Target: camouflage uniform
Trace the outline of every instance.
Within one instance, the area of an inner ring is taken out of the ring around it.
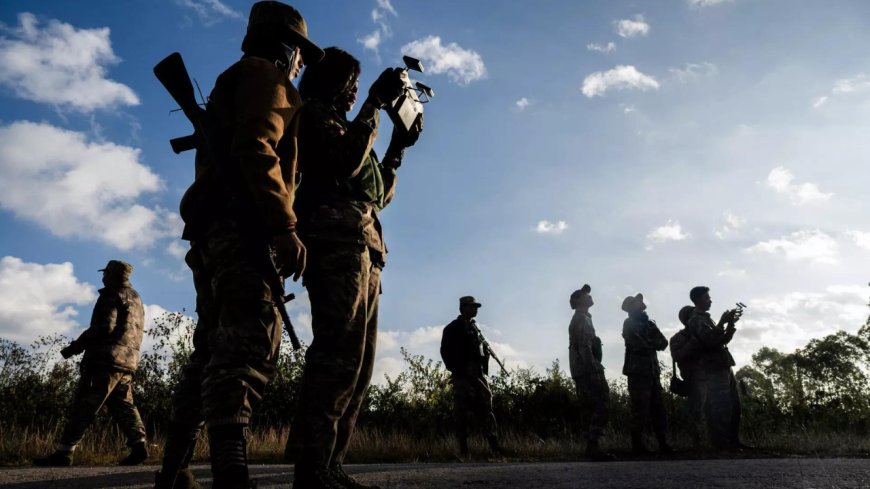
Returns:
[[[132,388],[132,375],[137,370],[144,327],[144,308],[139,294],[132,288],[128,278],[133,267],[128,264],[112,260],[106,268],[106,275],[119,274],[117,283],[108,282],[106,287],[99,291],[99,297],[94,308],[89,327],[63,351],[68,356],[84,352],[80,367],[81,375],[67,421],[57,447],[58,451],[73,451],[81,440],[85,430],[94,420],[101,407],[105,404],[122,429],[127,438],[127,445],[131,448],[146,441],[145,426],[133,401]]]
[[[269,251],[273,237],[295,231],[296,217],[292,209],[296,175],[298,114],[302,101],[286,70],[279,68],[269,52],[262,55],[255,48],[218,77],[206,108],[213,127],[211,152],[197,151],[195,180],[182,199],[180,212],[186,224],[182,237],[192,243],[185,260],[193,273],[198,317],[193,339],[194,350],[173,392],[170,434],[165,447],[159,487],[171,487],[179,470],[186,470],[203,423],[209,426],[213,472],[222,468],[215,451],[232,455],[231,465],[244,466],[235,453],[245,454],[243,449],[214,446],[217,432],[229,443],[243,443],[256,405],[275,372],[283,326],[273,296],[269,283],[276,272]],[[307,33],[304,21],[293,8],[278,2],[258,2],[252,7],[246,43],[253,33],[278,29]]]
[[[689,402],[693,420],[693,437],[698,441],[705,425],[705,418],[711,441],[715,447],[722,448],[738,445],[741,410],[740,400],[732,367],[735,363],[727,347],[734,334],[734,330],[718,327],[709,314],[696,309],[688,322],[688,327],[701,344],[701,350],[692,358],[689,379],[692,386]]]
[[[581,422],[584,429],[584,436],[589,440],[597,441],[602,436],[609,419],[610,392],[608,384],[604,375],[604,369],[601,363],[601,341],[596,335],[591,316],[587,313],[576,310],[569,326],[569,357],[570,369],[581,405]]]
[[[390,202],[395,190],[397,161],[389,159],[382,165],[372,149],[377,133],[379,117],[377,108],[365,102],[355,119],[347,122],[344,112],[313,97],[307,100],[301,112],[299,136],[299,160],[302,182],[297,192],[296,210],[299,216],[299,233],[309,250],[308,263],[303,279],[311,303],[313,339],[307,351],[297,413],[292,425],[286,453],[295,455],[297,472],[340,466],[346,454],[356,421],[370,382],[374,366],[381,271],[385,264],[386,249],[377,213]]]
[[[624,322],[622,334],[626,348],[623,374],[627,376],[631,410],[631,432],[636,449],[642,446],[641,438],[644,429],[650,422],[659,442],[663,447],[667,445],[665,441],[667,425],[666,414],[662,400],[662,388],[660,378],[660,367],[656,352],[667,348],[668,342],[655,323],[649,319],[646,313],[631,313]]]
[[[474,319],[467,320],[461,315],[443,329],[440,352],[446,368],[451,372],[455,405],[454,409],[457,431],[462,451],[467,452],[467,440],[472,422],[479,422],[485,435],[491,440],[497,435],[497,425],[492,406],[492,395],[487,378],[488,373],[489,355],[485,350],[472,324]]]

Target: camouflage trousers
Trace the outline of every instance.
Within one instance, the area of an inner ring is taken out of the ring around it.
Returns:
[[[492,405],[492,392],[485,376],[466,376],[458,377],[454,376],[452,379],[455,405],[454,410],[457,434],[460,439],[466,439],[474,426],[479,426],[485,436],[495,436],[497,432],[497,424]]]
[[[630,398],[631,418],[630,425],[632,434],[641,434],[647,426],[651,426],[655,434],[662,440],[666,434],[667,428],[667,418],[662,397],[662,386],[658,376],[629,375],[627,379],[628,392]]]
[[[610,389],[603,372],[596,372],[574,377],[575,385],[580,404],[581,425],[584,431],[583,435],[589,440],[598,440],[603,433],[609,420],[610,400]]]
[[[205,239],[193,244],[185,259],[192,272],[197,295],[198,320],[193,337],[194,351],[173,392],[171,420],[179,431],[193,431],[194,439],[204,420],[209,427],[228,425],[248,425],[256,402],[260,400],[267,384],[274,377],[282,331],[279,315],[274,305],[272,293],[265,277],[270,258],[265,244],[257,245],[243,238],[236,225],[228,220],[213,224]]]
[[[731,368],[723,369],[709,370],[697,378],[690,380],[691,388],[689,399],[689,407],[692,420],[691,433],[693,438],[699,443],[705,428],[708,432],[710,440],[713,446],[721,448],[736,444],[739,439],[739,433],[741,413],[741,405],[735,377]]]
[[[112,416],[120,426],[127,438],[127,445],[131,447],[146,440],[145,427],[133,400],[132,387],[132,374],[83,367],[65,427],[59,441],[57,449],[63,451],[73,451],[81,440],[85,431],[93,422],[100,409],[105,405]]]
[[[294,454],[297,468],[326,467],[343,461],[353,433],[357,418],[371,380],[375,357],[381,268],[380,256],[364,246],[342,243],[316,243],[309,246],[308,264],[303,279],[311,304],[313,339],[306,353],[306,361],[300,389],[298,410],[293,422],[285,453]]]

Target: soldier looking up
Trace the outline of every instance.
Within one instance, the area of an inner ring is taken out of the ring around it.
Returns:
[[[301,382],[298,411],[293,421],[285,453],[295,459],[294,489],[332,487],[336,484],[354,488],[365,487],[347,475],[342,466],[372,375],[375,357],[381,270],[385,265],[387,252],[378,213],[389,204],[395,192],[397,171],[403,160],[404,150],[415,143],[422,129],[422,117],[417,120],[414,130],[408,133],[394,129],[384,157],[380,162],[372,147],[378,134],[379,111],[401,95],[404,86],[401,69],[386,69],[373,83],[355,118],[348,121],[347,114],[357,102],[360,63],[345,50],[327,47],[323,61],[306,69],[300,84],[300,93],[305,101],[300,117],[299,138],[299,166],[302,176],[295,208],[299,218],[299,233],[310,251],[303,281],[311,303],[313,339],[306,353],[306,362]]]
[[[581,289],[574,291],[570,297],[570,305],[575,311],[569,326],[569,359],[571,375],[574,381],[581,406],[581,421],[587,441],[586,455],[597,461],[607,461],[615,459],[612,455],[600,449],[599,441],[609,420],[610,391],[601,362],[602,358],[602,344],[595,331],[589,310],[594,303],[589,285],[584,285]]]
[[[647,307],[642,294],[625,298],[622,305],[622,310],[628,313],[628,318],[624,321],[622,335],[625,342],[625,358],[623,373],[627,378],[631,409],[631,436],[633,453],[642,455],[648,453],[643,441],[643,433],[646,427],[651,424],[661,452],[669,452],[673,451],[666,441],[667,425],[666,414],[662,400],[662,388],[660,378],[661,371],[657,356],[657,351],[663,351],[668,345],[668,341],[661,332],[654,321],[650,320],[646,312]]]
[[[246,35],[242,43],[243,57],[218,76],[205,110],[215,132],[206,134],[211,147],[197,148],[195,180],[182,199],[180,211],[186,225],[182,237],[192,243],[185,260],[192,272],[197,295],[198,322],[193,336],[194,352],[174,391],[168,436],[156,485],[157,489],[177,489],[198,487],[188,466],[203,420],[208,428],[214,489],[248,488],[247,435],[255,404],[275,374],[282,331],[277,302],[284,300],[275,284],[285,277],[299,278],[305,267],[306,250],[296,234],[296,216],[292,209],[295,185],[298,111],[303,102],[291,81],[305,64],[316,63],[324,54],[308,37],[306,24],[298,10],[279,1],[260,1],[251,6]]]
[[[440,353],[446,368],[451,374],[454,397],[454,413],[461,458],[467,458],[469,454],[468,438],[472,423],[480,423],[492,451],[499,455],[503,453],[497,438],[497,424],[492,408],[492,394],[487,377],[490,358],[476,329],[475,318],[481,305],[472,295],[459,298],[459,307],[460,315],[443,329]]]
[[[73,453],[82,438],[85,431],[93,422],[104,403],[127,437],[127,445],[131,450],[128,456],[120,461],[120,465],[139,465],[147,459],[146,432],[139,413],[133,401],[132,386],[132,375],[137,371],[144,328],[144,308],[139,295],[132,287],[129,281],[133,268],[130,264],[112,259],[102,271],[104,288],[100,289],[89,327],[75,340],[60,351],[64,359],[84,352],[80,367],[81,374],[69,412],[65,426],[54,453],[34,461],[37,466],[68,466],[72,464]]]

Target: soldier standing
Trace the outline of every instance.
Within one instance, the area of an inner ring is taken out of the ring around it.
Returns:
[[[492,393],[487,379],[490,354],[485,349],[480,337],[474,320],[481,305],[472,295],[459,298],[459,316],[443,329],[440,353],[446,368],[451,373],[454,395],[454,410],[460,453],[464,459],[469,456],[468,439],[471,421],[477,421],[481,423],[491,449],[498,454],[503,454],[497,436],[497,424],[492,408]]]
[[[633,452],[637,454],[649,453],[643,442],[643,434],[645,427],[651,423],[661,452],[672,452],[666,439],[667,423],[666,414],[662,399],[662,388],[660,378],[661,371],[657,356],[657,351],[663,351],[668,345],[668,341],[658,328],[655,322],[649,319],[642,293],[624,298],[622,310],[628,313],[628,318],[624,321],[622,335],[625,342],[625,358],[623,373],[627,378],[631,409],[631,436]]]
[[[689,332],[696,338],[700,346],[699,350],[692,365],[691,377],[693,386],[690,402],[695,423],[694,433],[696,444],[700,441],[700,434],[705,410],[707,417],[707,424],[711,441],[714,447],[722,449],[739,449],[750,448],[739,440],[739,431],[741,408],[736,382],[732,368],[736,364],[727,347],[736,332],[735,324],[740,318],[740,312],[734,309],[725,311],[717,324],[713,321],[709,313],[712,303],[708,287],[698,286],[690,290],[690,298],[694,305],[694,309],[688,321]]]
[[[34,461],[37,466],[68,466],[72,464],[73,453],[83,436],[84,432],[93,422],[101,407],[105,404],[124,432],[131,450],[128,456],[120,461],[120,465],[137,465],[143,463],[148,457],[145,428],[133,400],[132,387],[132,376],[137,370],[144,327],[144,308],[139,295],[132,287],[129,281],[133,268],[130,264],[112,259],[102,271],[104,288],[100,289],[89,327],[75,340],[60,351],[64,359],[84,352],[80,366],[81,375],[64,429],[54,453]]]
[[[570,305],[575,311],[569,326],[569,357],[570,369],[581,405],[581,421],[587,441],[586,454],[594,460],[603,461],[613,460],[614,456],[600,449],[599,441],[609,420],[610,393],[602,364],[602,342],[596,335],[589,309],[594,303],[589,285],[584,285],[581,289],[574,291],[570,297]]]
[[[375,355],[381,271],[385,264],[386,250],[378,214],[391,200],[395,192],[397,171],[402,162],[405,149],[415,143],[422,129],[422,118],[418,119],[411,133],[395,128],[382,162],[372,149],[379,127],[379,110],[401,95],[404,85],[399,68],[385,70],[372,85],[356,117],[348,121],[347,114],[356,104],[360,63],[348,53],[338,48],[328,48],[323,61],[307,69],[300,83],[300,92],[305,102],[300,117],[299,142],[299,166],[302,176],[296,203],[300,235],[311,251],[303,280],[311,303],[313,339],[307,351],[296,416],[293,421],[285,453],[295,458],[294,488],[365,487],[347,475],[342,466],[373,371]]]
[[[275,374],[282,329],[276,302],[283,300],[276,284],[282,276],[298,278],[305,268],[305,248],[296,234],[296,217],[292,208],[296,168],[297,110],[302,106],[300,96],[291,82],[306,63],[316,63],[324,53],[308,38],[306,24],[298,10],[278,1],[260,1],[252,6],[242,49],[244,56],[218,77],[206,108],[214,132],[207,134],[211,148],[197,148],[195,180],[182,199],[180,212],[185,222],[183,238],[192,242],[186,261],[192,271],[197,294],[198,321],[194,335],[194,349],[190,363],[175,388],[169,434],[164,450],[163,465],[157,476],[157,488],[188,488],[197,486],[188,466],[203,420],[208,428],[214,488],[246,488],[249,484],[247,461],[247,434],[255,402],[262,397],[264,389]]]

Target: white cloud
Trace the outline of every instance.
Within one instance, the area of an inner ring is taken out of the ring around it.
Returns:
[[[787,260],[796,261],[806,261],[824,264],[832,264],[837,262],[838,252],[838,244],[833,238],[819,230],[801,230],[780,238],[760,242],[750,247],[746,251],[753,253],[764,253],[784,256]]]
[[[516,101],[515,104],[517,108],[521,111],[525,109],[531,105],[531,103],[526,97],[522,97],[522,98]]]
[[[112,50],[109,28],[77,29],[72,25],[51,19],[43,28],[33,14],[21,12],[18,16],[19,24],[16,28],[2,28],[0,32],[9,33],[11,37],[0,37],[0,85],[10,88],[17,97],[36,102],[51,104],[61,108],[84,112],[115,107],[121,105],[131,106],[139,104],[139,99],[130,87],[106,78],[106,67],[121,62]]]
[[[623,19],[614,21],[615,31],[618,35],[624,38],[633,38],[639,36],[647,36],[650,30],[650,26],[644,19],[643,15],[636,15],[634,19]]]
[[[537,223],[535,230],[539,234],[543,234],[558,235],[564,232],[568,227],[567,222],[560,220],[555,222],[551,222],[547,220],[542,220]]]
[[[721,227],[714,231],[715,235],[720,239],[724,239],[738,230],[744,227],[747,220],[734,214],[730,211],[725,211],[723,218],[725,222]]]
[[[398,15],[395,9],[392,5],[390,0],[376,0],[378,7],[382,10],[390,13],[396,16]]]
[[[68,262],[60,264],[47,264],[27,263],[17,257],[5,256],[0,261],[0,337],[28,344],[40,336],[61,333],[66,334],[78,327],[77,312],[74,306],[82,306],[92,302],[96,299],[95,289],[92,285],[81,282],[74,275],[73,265]],[[95,269],[94,276],[99,276]]]
[[[235,10],[218,0],[176,0],[176,3],[180,6],[194,10],[202,22],[206,25],[212,25],[224,19],[230,19],[245,20],[245,16],[241,13]]]
[[[824,193],[820,191],[818,185],[814,183],[793,184],[794,176],[790,171],[782,166],[778,166],[770,171],[767,178],[767,185],[777,193],[788,196],[793,203],[797,205],[810,204],[825,202],[831,199],[834,193]]]
[[[851,239],[858,247],[865,249],[870,250],[870,232],[865,232],[852,230],[846,232],[847,237]]]
[[[144,304],[145,322],[143,339],[140,351],[144,352],[148,352],[155,348],[157,344],[156,339],[147,333],[159,323],[164,324],[170,323],[171,327],[167,340],[172,344],[179,340],[189,327],[192,332],[197,320],[183,312],[176,312],[170,311],[159,305],[153,304]]]
[[[686,0],[686,2],[690,7],[701,8],[711,6],[720,5],[720,4],[732,2],[734,0]]]
[[[443,46],[440,36],[430,36],[407,44],[401,48],[402,53],[426,61],[424,65],[428,72],[435,74],[445,74],[454,82],[464,86],[471,82],[485,78],[487,74],[486,68],[481,57],[477,52],[463,48],[454,42]]]
[[[189,247],[185,246],[178,240],[173,240],[167,245],[166,252],[170,255],[180,260],[183,260],[189,249]]]
[[[361,38],[357,39],[358,43],[362,44],[364,49],[370,50],[376,53],[379,53],[379,48],[382,38],[382,33],[379,28],[371,33]]]
[[[681,83],[689,83],[696,82],[703,78],[712,77],[718,75],[718,69],[715,64],[708,62],[703,62],[701,63],[686,63],[685,68],[669,68],[669,71],[674,79]]]
[[[745,278],[747,274],[746,270],[742,269],[726,269],[717,273],[717,276],[725,278],[729,278],[736,279]]]
[[[822,107],[827,101],[829,97],[827,96],[821,96],[816,99],[812,104],[813,108],[817,109]]]
[[[385,40],[392,37],[392,30],[387,22],[388,14],[398,18],[398,13],[392,5],[390,0],[376,0],[376,6],[371,12],[372,21],[376,24],[376,29],[367,35],[357,39],[358,43],[362,44],[364,49],[372,51],[378,60],[380,59],[380,44]]]
[[[832,90],[832,94],[836,95],[866,92],[870,87],[870,78],[865,74],[860,74],[849,78],[841,79],[836,81]]]
[[[650,249],[652,243],[663,243],[671,241],[681,241],[687,239],[690,235],[684,231],[678,221],[669,220],[666,224],[655,228],[646,235],[649,244],[646,249]]]
[[[655,90],[659,89],[659,84],[654,78],[639,71],[634,66],[628,65],[620,65],[608,71],[592,73],[584,79],[581,90],[586,97],[602,96],[609,90],[613,89],[617,90],[634,89],[642,91]]]
[[[591,43],[587,44],[586,48],[590,51],[595,51],[599,52],[606,53],[612,52],[616,50],[616,46],[614,42],[608,42],[607,44],[595,43]]]
[[[143,194],[160,190],[163,183],[152,170],[140,162],[140,150],[110,143],[89,141],[85,134],[59,128],[48,124],[20,121],[0,127],[0,206],[21,218],[37,223],[58,236],[95,239],[124,250],[146,246],[177,231],[179,224],[178,215],[162,209],[145,207],[134,201]]]

